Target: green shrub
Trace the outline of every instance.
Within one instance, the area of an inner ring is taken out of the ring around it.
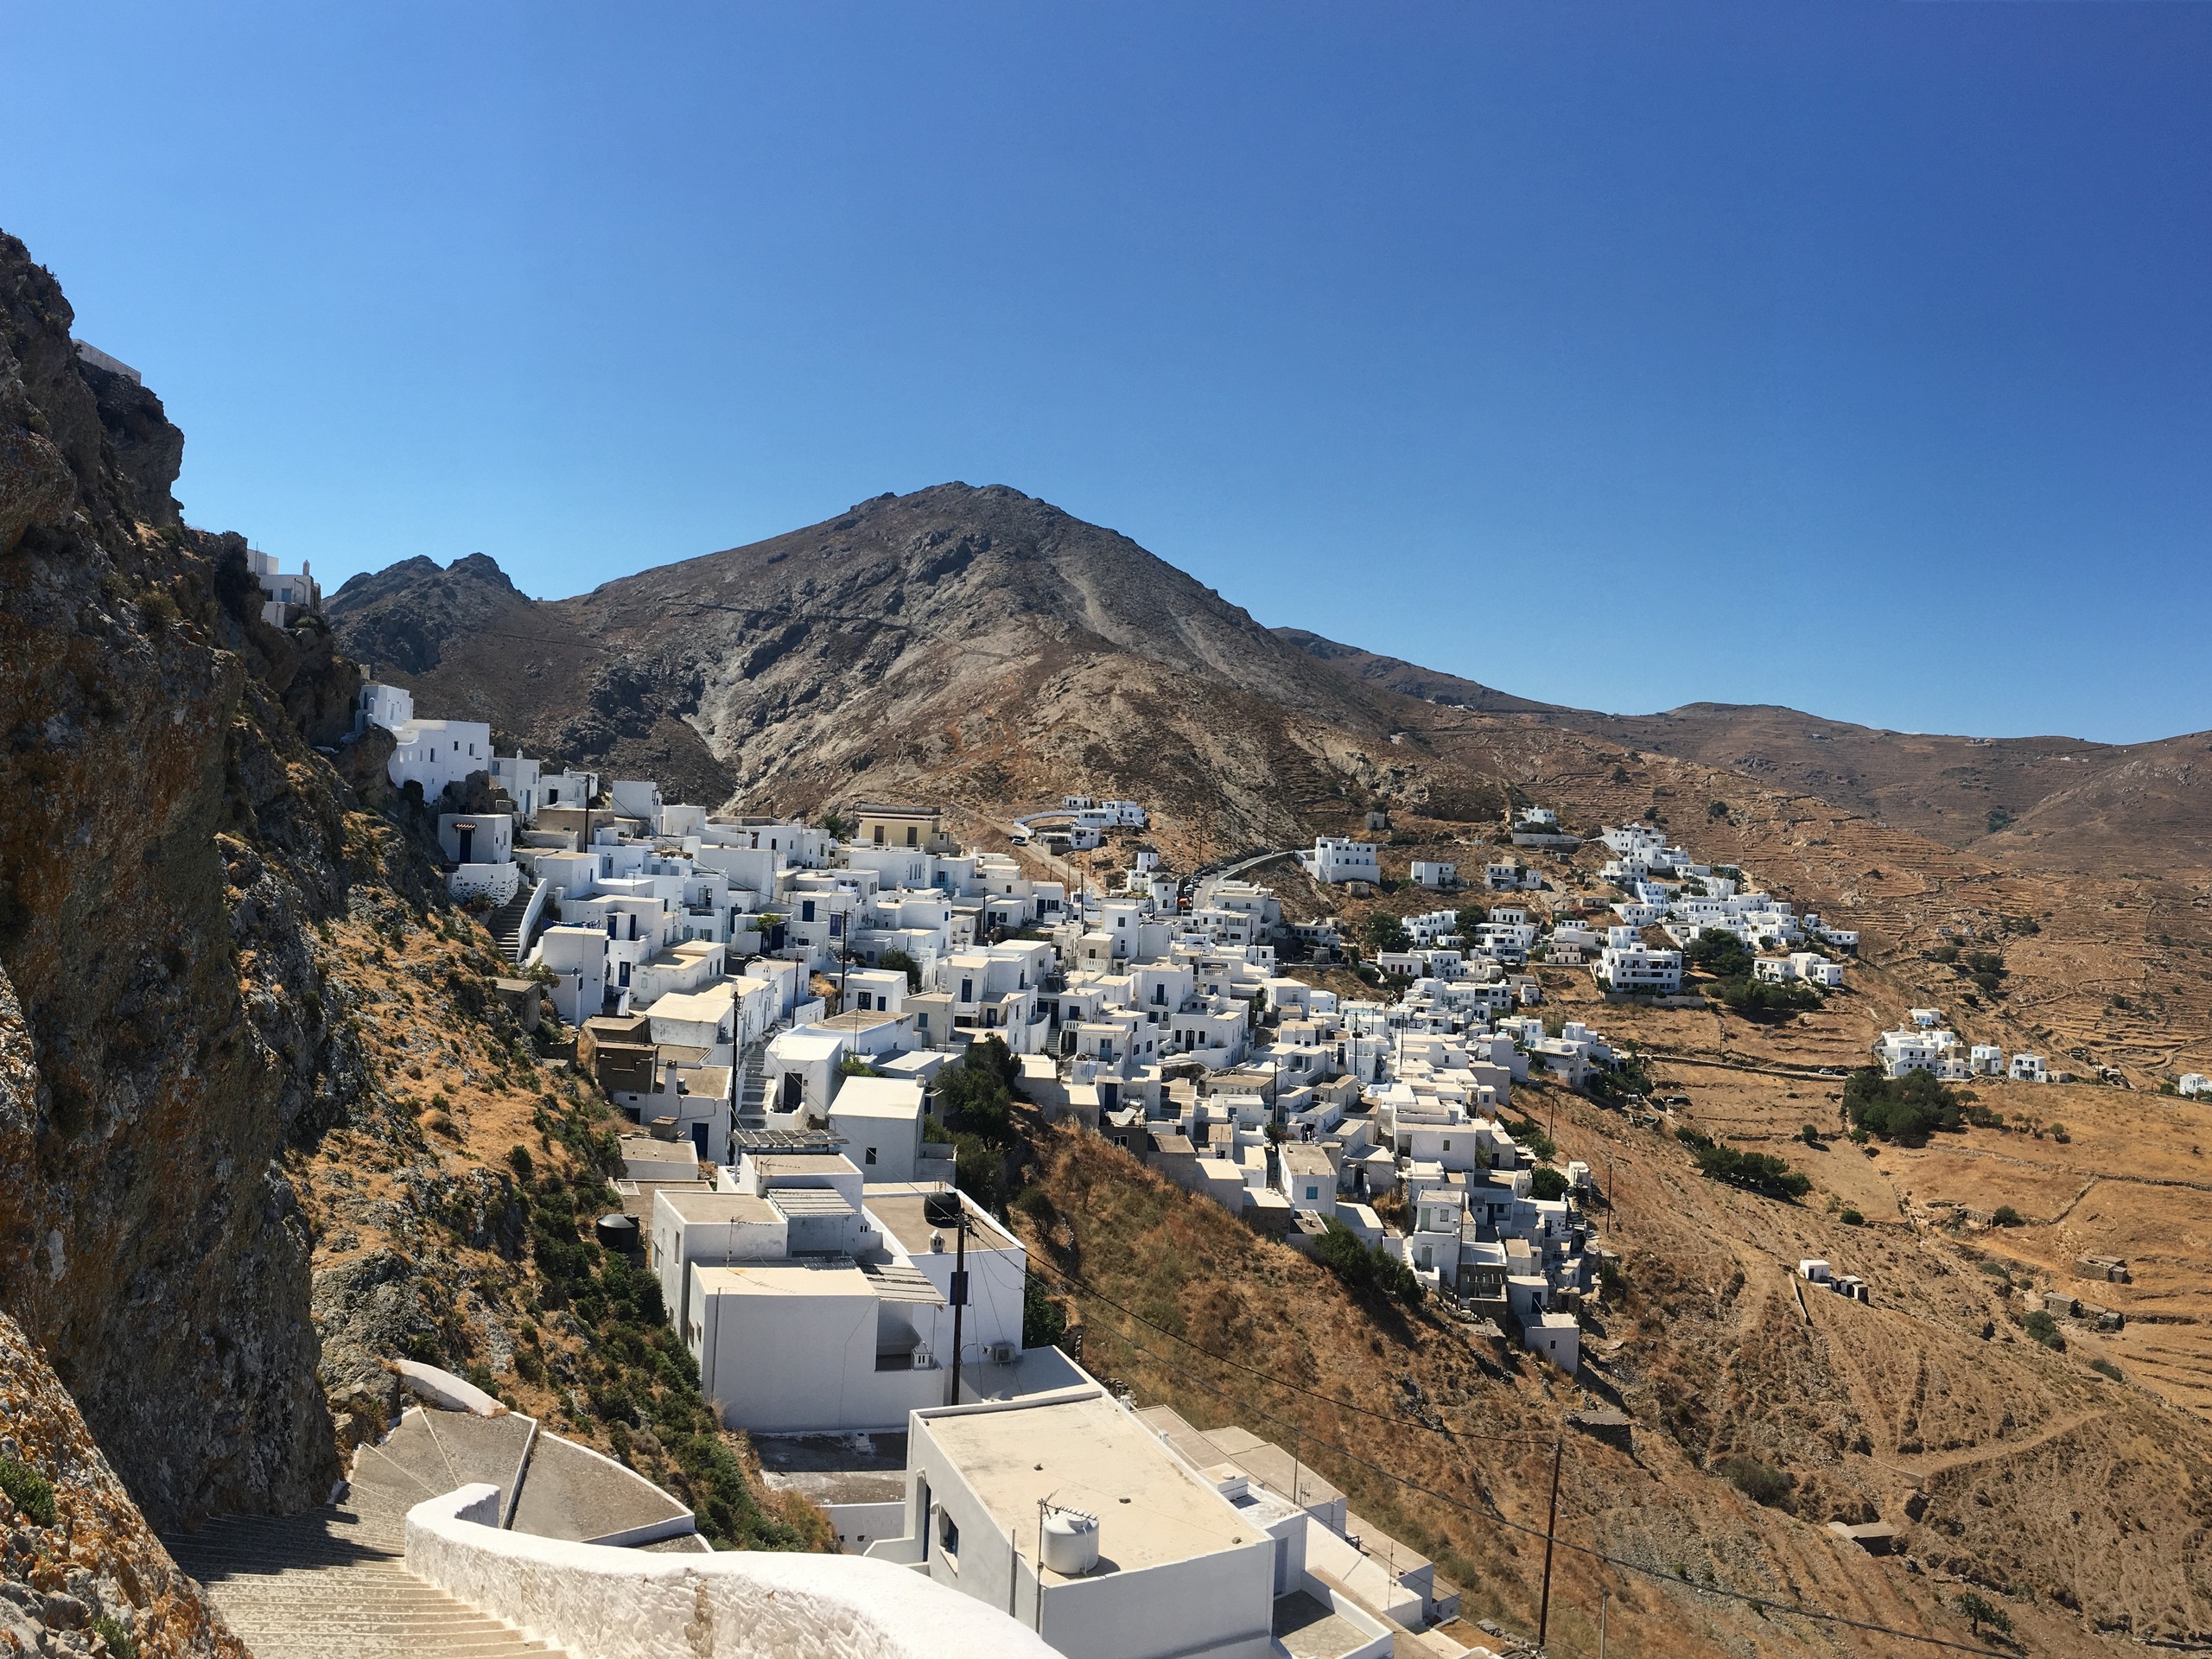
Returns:
[[[1910,1146],[1921,1146],[1934,1131],[1958,1131],[1964,1122],[1955,1092],[1924,1071],[1914,1070],[1897,1078],[1885,1078],[1877,1068],[1866,1067],[1854,1071],[1846,1081],[1843,1097],[1847,1114],[1855,1128],[1878,1137]]]
[[[2054,1351],[2063,1351],[2065,1344],[2056,1321],[2049,1313],[2039,1309],[2028,1313],[2023,1320],[2023,1327],[2031,1339]]]
[[[940,1109],[955,1131],[964,1131],[992,1147],[1003,1148],[1014,1143],[1011,1109],[1014,1088],[1020,1077],[1020,1065],[1001,1038],[991,1036],[972,1044],[961,1059],[939,1069],[934,1085]]]
[[[2019,1227],[2024,1224],[2024,1218],[2012,1205],[2005,1205],[1998,1207],[1992,1216],[1992,1224],[1998,1227],[2009,1228]]]
[[[1808,1123],[1802,1126],[1798,1137],[1808,1147],[1818,1147],[1822,1142],[1818,1128],[1813,1124]]]
[[[1685,1126],[1676,1130],[1676,1137],[1690,1149],[1700,1174],[1770,1197],[1789,1200],[1802,1197],[1811,1186],[1809,1177],[1789,1169],[1785,1160],[1771,1154],[1751,1153],[1716,1141]]]
[[[1721,980],[1739,979],[1751,972],[1752,954],[1734,934],[1719,930],[1706,929],[1691,943],[1685,955],[1692,965]]]
[[[1003,1158],[1000,1148],[981,1135],[963,1130],[954,1133],[955,1186],[985,1209],[997,1209],[1002,1196]]]
[[[1978,1636],[1981,1626],[1986,1624],[1998,1630],[2009,1634],[2012,1628],[2009,1617],[1977,1592],[1967,1590],[1957,1598],[1957,1605],[1960,1612],[1969,1618],[1974,1634]]]
[[[1316,1258],[1332,1270],[1354,1294],[1379,1299],[1396,1299],[1410,1307],[1419,1306],[1425,1293],[1416,1274],[1402,1262],[1379,1246],[1368,1248],[1343,1224],[1330,1218],[1315,1249]]]
[[[12,1459],[0,1458],[0,1490],[25,1516],[41,1528],[54,1526],[56,1516],[54,1489],[46,1477],[27,1465]]]
[[[1745,1456],[1731,1456],[1717,1465],[1718,1471],[1745,1496],[1764,1507],[1790,1509],[1791,1494],[1796,1484],[1795,1478],[1756,1459]]]
[[[2107,1358],[2099,1357],[2091,1359],[2088,1363],[2090,1369],[2116,1382],[2123,1380],[2121,1370]]]
[[[1544,1132],[1541,1126],[1531,1118],[1512,1119],[1501,1113],[1499,1121],[1514,1140],[1527,1149],[1538,1160],[1549,1160],[1556,1154],[1557,1147]]]
[[[1847,1207],[1840,1211],[1839,1218],[1842,1224],[1857,1227],[1864,1224],[1864,1215],[1857,1209]]]
[[[893,948],[881,953],[878,964],[882,969],[905,972],[907,978],[910,991],[918,991],[921,981],[921,966],[907,951]]]
[[[1042,1185],[1033,1184],[1022,1189],[1012,1200],[1012,1207],[1041,1224],[1049,1224],[1057,1214],[1056,1207],[1049,1193]]]
[[[1056,1345],[1067,1332],[1068,1321],[1064,1306],[1048,1294],[1042,1281],[1033,1274],[1025,1277],[1023,1313],[1023,1347],[1040,1348]]]
[[[1531,1174],[1531,1196],[1538,1201],[1551,1201],[1564,1198],[1568,1189],[1567,1179],[1562,1172],[1547,1166],[1535,1168]]]
[[[1796,1014],[1819,1008],[1821,1000],[1819,994],[1803,982],[1775,983],[1744,977],[1721,979],[1713,989],[1723,1005],[1743,1018],[1780,1023]]]
[[[102,1614],[92,1621],[92,1633],[105,1641],[112,1659],[137,1659],[138,1650],[137,1640],[128,1627],[111,1615]]]
[[[1398,918],[1378,912],[1369,914],[1363,923],[1363,935],[1368,945],[1376,955],[1406,950],[1411,946],[1411,939]]]

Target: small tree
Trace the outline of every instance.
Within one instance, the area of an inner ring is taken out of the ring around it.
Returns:
[[[1742,978],[1751,973],[1752,958],[1751,952],[1733,933],[1716,929],[1706,929],[1691,943],[1686,954],[1691,964],[1722,980]]]
[[[1048,1294],[1043,1282],[1034,1274],[1025,1276],[1022,1341],[1024,1348],[1043,1348],[1057,1344],[1068,1330],[1068,1321],[1064,1306]]]
[[[877,964],[885,970],[901,971],[907,976],[909,992],[919,990],[922,972],[920,965],[912,955],[905,950],[895,948],[883,951]]]
[[[1548,1166],[1536,1167],[1531,1173],[1531,1197],[1539,1201],[1551,1201],[1563,1198],[1569,1188],[1564,1173]]]
[[[1409,948],[1411,940],[1399,919],[1384,912],[1378,912],[1369,914],[1363,924],[1363,934],[1371,950],[1376,954],[1402,951]]]

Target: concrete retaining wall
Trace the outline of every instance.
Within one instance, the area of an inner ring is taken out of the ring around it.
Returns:
[[[888,1562],[851,1557],[747,1552],[665,1555],[550,1540],[497,1529],[498,1489],[475,1484],[415,1506],[405,1522],[406,1566],[412,1574],[580,1659],[1053,1659],[1052,1651],[1023,1626],[992,1608]]]

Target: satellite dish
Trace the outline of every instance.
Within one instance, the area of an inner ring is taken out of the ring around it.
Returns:
[[[964,1217],[963,1205],[956,1192],[926,1194],[924,1198],[923,1211],[925,1220],[932,1227],[956,1228],[962,1224]]]

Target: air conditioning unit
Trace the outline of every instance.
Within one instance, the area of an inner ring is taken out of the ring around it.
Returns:
[[[1006,1364],[1014,1363],[1017,1357],[1019,1351],[1015,1344],[1009,1342],[1001,1342],[989,1344],[988,1351],[990,1361],[995,1363]]]

